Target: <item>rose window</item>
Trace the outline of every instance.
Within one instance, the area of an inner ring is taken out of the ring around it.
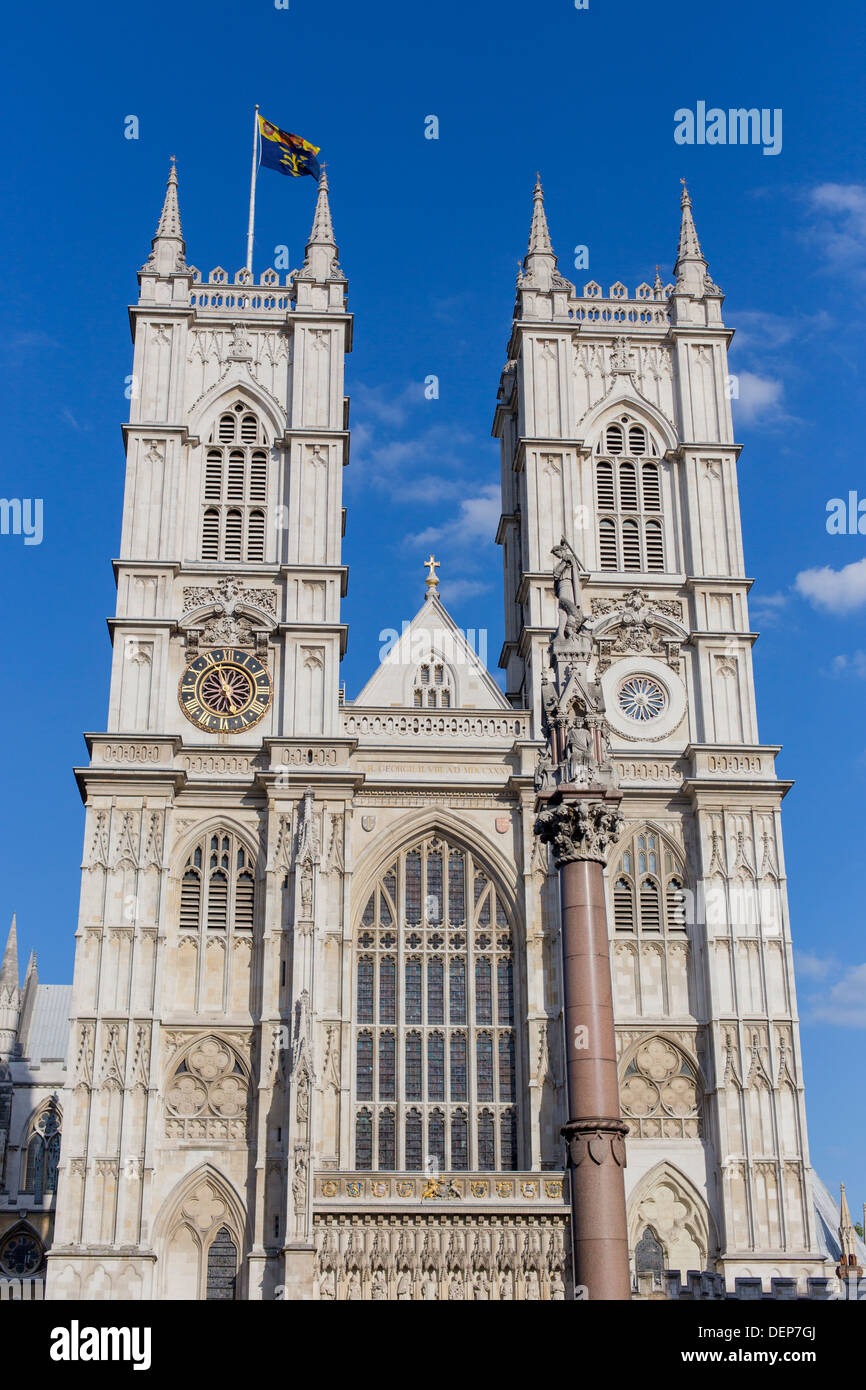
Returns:
[[[617,698],[620,709],[628,718],[640,723],[645,723],[655,719],[663,712],[667,704],[667,696],[662,686],[653,679],[643,676],[636,676],[628,679],[620,687]]]
[[[29,1276],[40,1267],[43,1261],[43,1249],[37,1238],[28,1232],[19,1230],[8,1239],[0,1249],[0,1271],[10,1276],[19,1278]]]

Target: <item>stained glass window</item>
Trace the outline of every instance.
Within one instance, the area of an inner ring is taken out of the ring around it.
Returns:
[[[519,1162],[516,1102],[520,1094],[513,969],[513,939],[507,902],[487,870],[470,851],[432,833],[400,853],[374,887],[358,927],[356,1028],[355,1167],[417,1172],[437,1167],[446,1172],[512,1168]]]
[[[466,1036],[462,1033],[452,1033],[450,1041],[450,1100],[459,1101],[467,1099],[467,1071]],[[508,1099],[514,1098],[509,1095]]]
[[[373,1007],[374,969],[372,958],[368,957],[360,957],[358,964],[358,990],[357,1013],[358,1023],[370,1023],[374,1022]]]
[[[217,1232],[208,1250],[206,1300],[229,1301],[234,1300],[235,1296],[238,1251],[230,1231],[224,1225]]]

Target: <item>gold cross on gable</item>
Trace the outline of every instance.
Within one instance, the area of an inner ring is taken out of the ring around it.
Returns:
[[[438,588],[438,578],[435,572],[440,566],[440,562],[436,561],[432,553],[424,563],[428,570],[428,574],[426,580],[426,587],[429,592],[435,592]]]

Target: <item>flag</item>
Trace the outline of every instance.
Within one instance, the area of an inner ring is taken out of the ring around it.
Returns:
[[[258,120],[260,136],[260,166],[276,170],[284,175],[295,177],[310,175],[319,180],[320,168],[316,158],[320,149],[299,136],[282,130],[259,115]]]

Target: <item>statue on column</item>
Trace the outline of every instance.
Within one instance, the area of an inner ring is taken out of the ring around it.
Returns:
[[[586,616],[582,604],[580,574],[586,572],[580,560],[564,536],[558,545],[552,546],[552,552],[559,562],[553,570],[554,590],[560,610],[558,637],[567,641],[577,636],[586,622]]]

